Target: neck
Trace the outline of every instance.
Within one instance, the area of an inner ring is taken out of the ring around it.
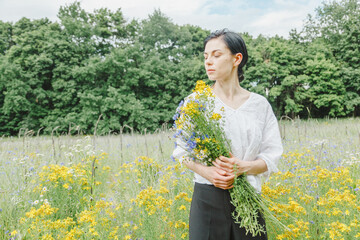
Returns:
[[[233,99],[235,95],[241,94],[241,93],[243,90],[239,84],[237,76],[227,80],[217,80],[215,84],[214,83],[213,91],[217,96],[228,99]]]

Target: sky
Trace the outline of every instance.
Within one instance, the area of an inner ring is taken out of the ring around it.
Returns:
[[[267,36],[273,36],[278,35],[287,38],[290,30],[293,29],[301,30],[308,14],[314,15],[315,9],[320,6],[323,0],[175,0],[80,0],[81,7],[88,12],[93,12],[94,9],[107,8],[114,11],[120,7],[124,16],[129,21],[135,18],[139,20],[147,18],[149,14],[153,13],[155,9],[159,9],[176,24],[180,25],[189,24],[199,26],[205,29],[213,31],[218,29],[225,28],[238,32],[247,32],[256,38],[260,34]],[[0,0],[0,20],[11,22],[15,22],[24,17],[32,19],[38,19],[46,17],[53,21],[58,21],[57,14],[60,7],[71,3],[75,0]]]

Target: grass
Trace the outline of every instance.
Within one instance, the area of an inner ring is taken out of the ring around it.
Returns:
[[[170,158],[174,145],[171,131],[157,131],[157,134],[130,134],[97,136],[43,136],[35,137],[25,136],[0,139],[0,239],[187,239],[188,219],[192,190],[192,174]],[[280,232],[268,225],[269,239],[360,239],[360,182],[358,174],[360,170],[360,119],[344,119],[279,121],[285,151],[279,165],[280,171],[272,176],[263,186],[263,195],[272,202],[272,211],[292,230]]]

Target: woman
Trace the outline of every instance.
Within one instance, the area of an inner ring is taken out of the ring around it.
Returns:
[[[244,79],[242,67],[246,64],[248,57],[246,46],[242,38],[236,33],[223,29],[210,34],[204,41],[204,48],[205,68],[209,79],[215,81],[213,88],[216,109],[223,109],[225,122],[224,130],[226,135],[231,141],[231,158],[221,156],[213,162],[214,166],[208,166],[186,159],[187,153],[184,149],[184,143],[177,139],[178,145],[174,151],[173,156],[183,162],[195,175],[194,180],[195,184],[189,219],[189,240],[206,240],[211,239],[222,240],[267,239],[267,234],[253,237],[232,220],[231,212],[235,209],[230,202],[229,189],[233,187],[234,179],[241,174],[246,173],[247,179],[254,188],[259,192],[261,191],[261,176],[268,177],[271,172],[277,171],[277,163],[283,151],[277,121],[270,105],[266,99],[260,95],[247,91],[238,84]],[[265,221],[259,213],[259,220],[265,227]]]

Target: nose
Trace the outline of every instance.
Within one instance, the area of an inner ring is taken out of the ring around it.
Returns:
[[[205,65],[212,65],[213,63],[213,62],[211,57],[207,57],[209,58],[205,59]]]

